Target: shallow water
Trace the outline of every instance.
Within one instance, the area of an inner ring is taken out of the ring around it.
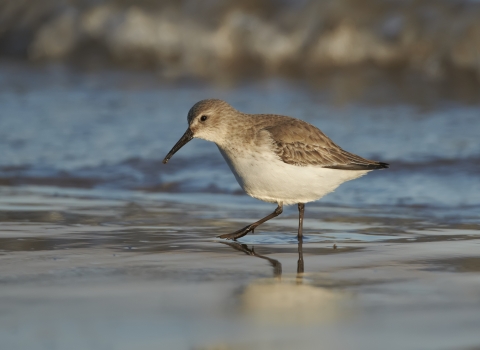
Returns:
[[[336,349],[471,349],[479,347],[480,301],[480,182],[479,105],[439,99],[425,105],[400,99],[396,102],[375,101],[371,96],[339,99],[345,92],[290,84],[284,81],[255,82],[233,87],[215,86],[197,82],[162,82],[146,73],[82,72],[59,66],[34,67],[5,63],[0,66],[0,223],[0,338],[7,349],[182,349],[268,349],[315,348]],[[320,201],[306,205],[305,240],[300,246],[295,237],[297,214],[295,207],[235,243],[215,239],[216,235],[232,231],[272,211],[274,207],[243,195],[215,146],[196,139],[174,156],[167,166],[160,161],[186,128],[186,112],[196,100],[213,96],[225,99],[243,111],[283,113],[305,119],[321,128],[346,150],[393,164],[387,171],[377,171],[343,186]]]

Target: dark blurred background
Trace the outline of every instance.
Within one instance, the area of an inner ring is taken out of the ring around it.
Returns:
[[[480,77],[480,2],[471,0],[367,0],[363,1],[343,0],[310,1],[306,0],[219,1],[126,0],[0,0],[0,52],[3,57],[19,58],[33,62],[73,62],[89,68],[115,64],[131,68],[151,69],[164,77],[200,77],[215,78],[229,76],[265,76],[278,75],[304,78],[324,74],[326,70],[358,66],[372,65],[388,72],[399,74],[410,72],[438,81],[460,75],[467,80],[478,81]]]

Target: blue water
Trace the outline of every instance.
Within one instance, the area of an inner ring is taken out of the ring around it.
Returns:
[[[0,177],[4,183],[13,185],[26,184],[174,192],[243,193],[214,145],[202,140],[194,140],[180,151],[167,166],[160,162],[187,127],[186,116],[190,106],[200,99],[214,97],[224,99],[240,110],[253,113],[279,113],[303,119],[317,126],[345,149],[365,157],[391,163],[391,169],[371,173],[367,176],[342,186],[322,201],[338,205],[411,205],[461,207],[480,207],[480,120],[480,106],[462,104],[453,100],[440,100],[428,107],[404,100],[386,104],[354,99],[339,104],[330,90],[312,88],[301,84],[278,80],[272,80],[225,86],[199,82],[166,82],[151,74],[113,71],[84,72],[61,66],[26,67],[22,65],[5,63],[0,66],[0,150]]]

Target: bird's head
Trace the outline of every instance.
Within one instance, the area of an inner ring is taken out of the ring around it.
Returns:
[[[164,164],[168,162],[171,157],[182,147],[187,143],[194,138],[198,138],[214,142],[220,144],[225,141],[227,131],[230,126],[231,117],[239,112],[227,103],[224,101],[217,99],[206,99],[196,103],[190,110],[187,118],[189,126],[184,134],[167,155],[163,161]]]

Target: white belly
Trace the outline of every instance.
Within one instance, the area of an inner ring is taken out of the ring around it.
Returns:
[[[248,152],[235,157],[219,148],[221,153],[225,159],[240,185],[248,195],[261,200],[274,203],[281,202],[286,205],[298,203],[305,203],[317,200],[336,189],[341,183],[360,177],[369,171],[360,171],[329,169],[316,166],[297,166],[284,163],[271,152],[258,153],[253,156]]]

